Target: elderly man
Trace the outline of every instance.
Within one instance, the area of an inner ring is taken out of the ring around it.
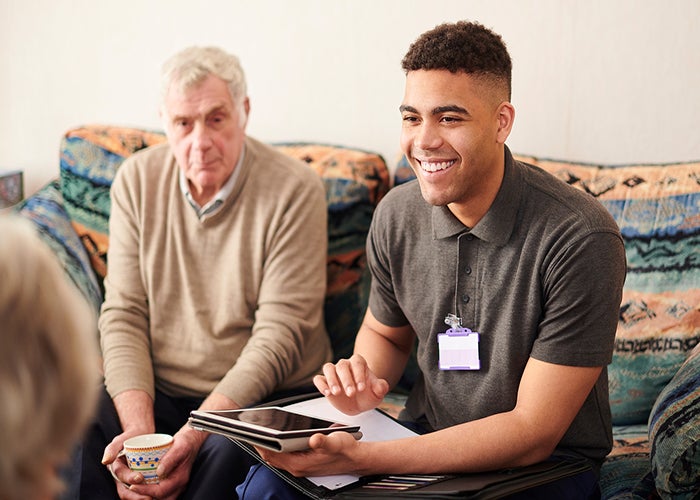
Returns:
[[[192,409],[230,409],[256,404],[268,398],[305,390],[330,356],[330,344],[323,325],[322,308],[326,282],[325,266],[327,243],[325,192],[319,177],[306,166],[245,135],[250,106],[243,72],[236,57],[216,48],[191,48],[178,53],[163,66],[161,115],[168,142],[133,155],[120,168],[111,190],[110,242],[104,301],[99,321],[106,387],[98,418],[83,447],[81,498],[230,498],[248,468],[248,456],[225,438],[194,431],[186,423]],[[174,433],[174,445],[159,464],[160,484],[146,486],[141,475],[130,471],[118,454],[126,438],[152,432]]]

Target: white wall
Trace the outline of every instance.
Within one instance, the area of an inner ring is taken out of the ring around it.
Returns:
[[[443,21],[475,19],[503,34],[513,58],[516,123],[508,145],[516,152],[582,161],[611,163],[672,162],[700,159],[700,3],[694,0],[253,0],[0,0],[0,169],[24,169],[27,194],[58,174],[58,147],[61,134],[69,128],[91,122],[160,128],[157,112],[159,66],[165,58],[185,46],[215,44],[238,54],[247,72],[253,111],[247,132],[266,141],[302,140],[346,144],[380,152],[391,165],[398,156],[399,106],[404,89],[400,60],[411,42],[424,31]]]

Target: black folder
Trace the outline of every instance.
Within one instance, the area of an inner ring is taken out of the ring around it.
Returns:
[[[306,478],[298,478],[283,470],[278,469],[262,461],[254,447],[247,443],[230,438],[239,446],[248,452],[290,485],[313,499],[384,499],[388,497],[426,499],[456,498],[485,500],[500,498],[589,470],[591,465],[584,459],[568,457],[554,460],[550,460],[527,466],[488,472],[464,474],[426,474],[386,475],[362,477],[351,483],[336,489],[332,489],[315,483]],[[277,407],[307,399],[312,399],[316,394],[282,400],[274,403]],[[396,420],[381,410],[372,410],[383,413],[388,419]]]

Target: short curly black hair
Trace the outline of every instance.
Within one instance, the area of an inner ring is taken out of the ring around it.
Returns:
[[[422,34],[410,47],[402,61],[402,68],[406,73],[417,70],[433,70],[446,69],[453,73],[463,72],[491,78],[506,85],[508,96],[510,100],[512,63],[505,44],[501,36],[476,22],[461,21],[454,23],[444,23]]]

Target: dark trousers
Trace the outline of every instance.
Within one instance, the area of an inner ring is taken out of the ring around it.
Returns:
[[[600,499],[600,491],[595,474],[591,470],[506,497],[511,500],[595,500]],[[258,463],[251,468],[245,481],[237,489],[240,500],[303,500],[309,498],[291,486],[268,468]]]
[[[507,497],[510,500],[599,500],[601,496],[597,475],[591,470],[530,489]],[[290,485],[265,466],[258,462],[252,466],[245,480],[236,489],[238,496],[241,500],[304,500],[308,497]],[[424,434],[428,431],[418,423],[408,420],[402,419],[400,423],[420,434]]]
[[[118,499],[115,482],[109,471],[101,462],[105,448],[122,430],[115,407],[107,392],[103,391],[95,421],[88,430],[82,445],[76,451],[71,470],[67,471],[68,490],[63,498],[94,500]],[[236,499],[235,487],[245,479],[248,470],[255,461],[250,455],[227,438],[217,435],[210,435],[203,444],[193,465],[188,487],[179,499],[188,500],[201,499],[205,500]],[[156,432],[174,434],[186,423],[191,411],[199,407],[203,400],[194,398],[174,398],[157,391],[154,406]]]

